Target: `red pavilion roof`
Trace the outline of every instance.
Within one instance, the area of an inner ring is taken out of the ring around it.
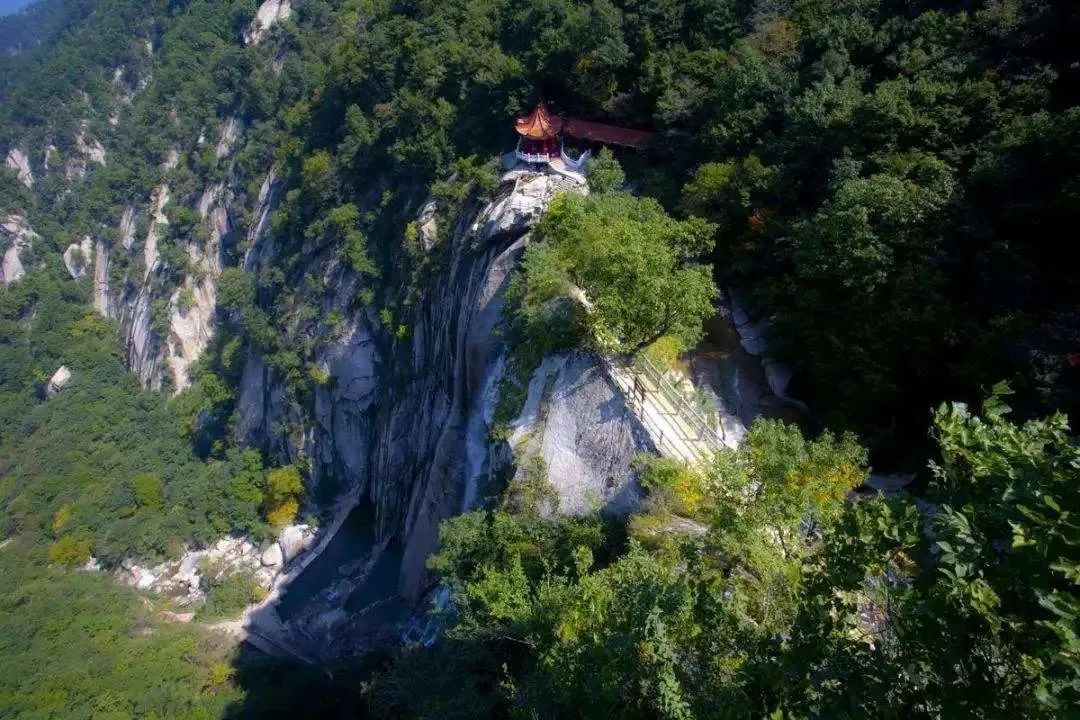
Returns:
[[[563,123],[562,119],[549,113],[540,102],[530,115],[515,120],[516,131],[522,136],[533,139],[543,139],[554,137],[562,129]]]
[[[578,119],[572,118],[566,122],[563,130],[566,135],[581,139],[603,143],[637,148],[648,142],[651,137],[649,132]]]

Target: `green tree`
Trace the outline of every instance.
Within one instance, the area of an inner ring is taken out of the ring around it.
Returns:
[[[89,560],[91,551],[91,544],[88,539],[65,535],[59,539],[50,547],[48,555],[51,563],[70,567],[84,564]]]
[[[709,267],[685,261],[682,251],[688,239],[700,237],[703,229],[698,223],[681,223],[669,217],[656,202],[621,194],[612,194],[586,198],[564,194],[553,201],[538,229],[539,242],[527,249],[522,284],[518,291],[525,320],[551,315],[551,303],[560,297],[571,299],[581,309],[563,319],[583,324],[591,341],[604,350],[619,352],[637,352],[665,335],[679,339],[683,347],[691,347],[701,335],[701,321],[712,312],[716,293]]]
[[[620,164],[609,148],[603,147],[597,155],[588,162],[587,175],[590,190],[599,193],[613,192],[622,189],[625,182],[625,174]]]

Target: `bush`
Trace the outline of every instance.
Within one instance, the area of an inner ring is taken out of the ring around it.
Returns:
[[[603,147],[598,154],[588,162],[587,171],[587,178],[590,190],[596,193],[604,193],[611,192],[621,189],[625,182],[625,174],[620,163],[615,158],[611,150],[607,147]]]
[[[548,468],[543,456],[535,455],[530,457],[509,484],[504,493],[503,507],[511,513],[535,515],[544,512],[551,514],[558,513],[560,501],[557,491],[547,479]]]
[[[53,564],[72,567],[85,564],[91,557],[91,544],[89,540],[84,538],[78,538],[68,535],[61,538],[52,545],[48,552],[49,561]]]
[[[265,592],[252,575],[244,572],[238,572],[219,580],[214,580],[209,583],[205,605],[201,609],[199,614],[205,618],[220,618],[236,616],[250,604],[258,601],[265,596]]]

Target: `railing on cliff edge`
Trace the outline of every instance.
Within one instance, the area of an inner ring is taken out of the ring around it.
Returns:
[[[659,368],[644,354],[640,354],[634,358],[635,365],[642,369],[647,376],[653,381],[668,400],[680,411],[680,415],[684,421],[698,432],[698,439],[712,446],[714,450],[727,448],[722,425],[719,432],[711,426],[706,417],[701,411],[690,404],[683,393],[673,386],[663,371]]]
[[[673,386],[662,371],[646,357],[614,359],[608,356],[600,356],[602,364],[616,386],[623,395],[629,408],[645,429],[661,454],[694,462],[707,462],[714,453],[727,447],[722,427],[720,433],[713,429],[704,415],[690,404],[679,390]],[[667,403],[669,410],[654,402],[650,403],[657,415],[677,415],[681,422],[674,425],[678,432],[671,427],[662,427],[645,410],[644,405],[649,402],[647,395],[653,389],[641,386],[645,397],[639,397],[635,386],[624,387],[616,368],[616,362],[630,370],[629,382],[634,383],[632,372],[639,372],[647,378]]]

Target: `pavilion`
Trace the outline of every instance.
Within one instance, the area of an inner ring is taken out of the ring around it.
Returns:
[[[639,148],[649,141],[652,133],[574,118],[564,119],[549,112],[543,103],[538,103],[530,114],[516,119],[515,128],[520,137],[515,152],[517,160],[529,163],[544,163],[569,166],[579,171],[590,154],[589,150],[576,162],[564,153],[564,138],[569,137],[593,145],[611,145],[630,148]]]

